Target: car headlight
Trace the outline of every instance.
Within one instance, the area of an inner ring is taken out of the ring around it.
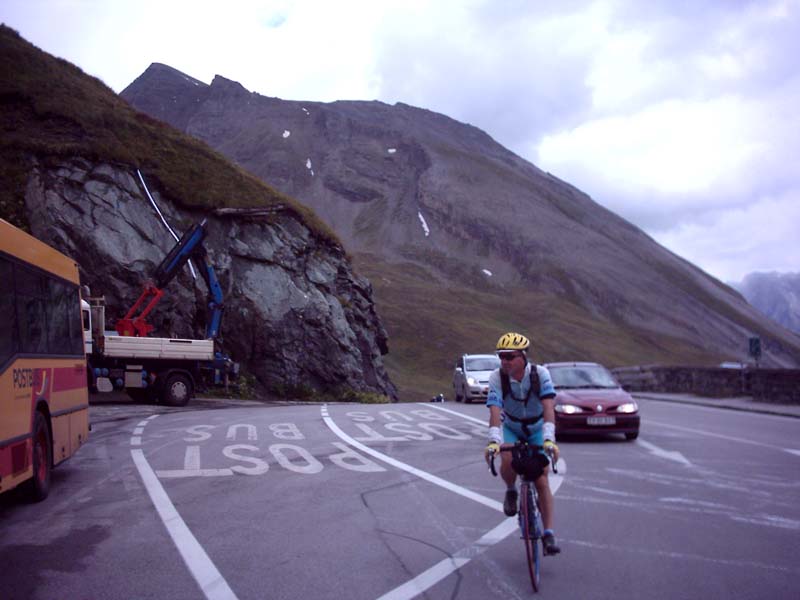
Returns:
[[[624,413],[628,414],[637,412],[638,408],[637,404],[634,402],[631,402],[622,404],[617,407],[616,411],[620,413]]]
[[[555,404],[555,411],[560,413],[567,414],[576,414],[582,412],[582,408],[581,407],[569,404]]]
[[[467,379],[467,383],[471,386],[475,385],[479,382],[474,378],[472,377],[468,377]]]

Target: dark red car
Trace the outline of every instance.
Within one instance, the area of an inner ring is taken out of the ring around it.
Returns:
[[[557,436],[568,434],[588,434],[611,433],[624,434],[629,441],[638,438],[640,420],[637,404],[633,397],[623,389],[608,370],[600,364],[587,362],[546,363],[557,393],[555,411]]]

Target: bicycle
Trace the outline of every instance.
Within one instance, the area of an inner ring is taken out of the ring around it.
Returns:
[[[533,591],[538,592],[540,580],[540,559],[544,552],[544,547],[539,553],[539,543],[543,536],[544,530],[540,511],[538,505],[538,495],[534,481],[541,475],[548,464],[552,464],[554,473],[558,472],[551,454],[549,459],[541,454],[541,446],[530,444],[524,441],[519,441],[512,446],[501,447],[500,452],[512,452],[512,466],[521,479],[518,516],[522,538],[525,544],[528,568]],[[493,451],[490,455],[490,469],[493,475],[498,476],[494,464],[495,455]]]

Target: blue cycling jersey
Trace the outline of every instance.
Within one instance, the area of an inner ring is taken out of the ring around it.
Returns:
[[[556,393],[549,372],[544,366],[535,365],[540,381],[540,388],[538,398],[535,393],[529,393],[531,385],[530,380],[530,369],[534,365],[527,363],[521,382],[509,377],[510,390],[506,397],[502,397],[502,387],[499,368],[491,373],[489,380],[489,390],[486,403],[488,407],[497,406],[503,409],[503,419],[504,441],[511,444],[521,439],[525,439],[531,444],[543,445],[542,426],[543,422],[541,418],[543,412],[542,399],[555,397]],[[529,436],[524,434],[523,424],[515,420],[530,420],[539,418],[538,422],[528,425]],[[506,414],[513,418],[506,418]]]

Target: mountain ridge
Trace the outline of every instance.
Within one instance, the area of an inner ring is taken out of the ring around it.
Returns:
[[[481,130],[426,109],[374,101],[306,102],[265,97],[219,75],[204,89],[176,70],[150,67],[120,94],[150,116],[177,126],[205,142],[270,185],[308,205],[339,236],[359,269],[371,275],[379,313],[385,316],[390,337],[404,347],[413,347],[404,330],[411,315],[422,315],[433,296],[452,294],[454,303],[429,316],[436,331],[454,330],[447,348],[425,349],[422,358],[409,356],[396,365],[392,376],[411,382],[410,372],[426,373],[428,386],[445,384],[455,353],[484,347],[506,329],[523,329],[535,337],[543,358],[589,358],[618,364],[694,361],[710,364],[746,357],[748,336],[759,335],[764,342],[765,360],[777,366],[798,365],[800,338],[765,319],[737,292],[656,243],[650,236],[594,201],[589,196],[507,150]],[[567,308],[571,318],[586,320],[586,331],[577,339],[562,339],[558,325],[545,314],[532,315],[504,298],[540,297]],[[444,316],[458,314],[458,297],[477,291],[487,294],[486,301],[478,300],[486,322],[448,324]],[[410,288],[396,291],[381,273],[394,271]],[[601,330],[614,338],[602,343]],[[415,272],[419,279],[404,279]]]
[[[742,281],[730,284],[736,289],[756,308],[771,319],[795,333],[800,333],[800,273],[760,272],[753,272],[746,275]]]

